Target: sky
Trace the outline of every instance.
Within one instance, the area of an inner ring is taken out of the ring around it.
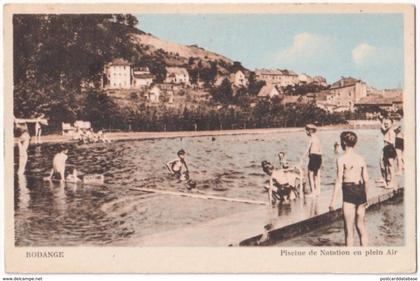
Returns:
[[[350,76],[361,79],[378,89],[403,87],[404,77],[404,53],[403,14],[180,14],[137,14],[140,29],[150,33],[164,40],[188,45],[195,44],[206,49],[223,55],[233,60],[239,61],[247,68],[251,70],[258,68],[287,68],[299,73],[306,73],[312,76],[321,75],[327,79],[328,83],[332,83],[338,80],[343,76]]]

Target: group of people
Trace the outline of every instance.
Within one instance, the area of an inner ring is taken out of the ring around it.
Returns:
[[[363,157],[356,153],[354,149],[359,138],[353,131],[345,131],[340,134],[340,144],[334,143],[334,151],[339,154],[339,145],[344,152],[337,159],[337,170],[335,184],[329,206],[330,210],[334,210],[336,206],[336,199],[338,191],[342,188],[343,202],[342,207],[345,226],[345,240],[347,246],[353,246],[354,225],[360,237],[360,245],[367,246],[368,239],[364,223],[365,212],[367,205],[367,195],[369,187],[369,177],[366,163]],[[403,171],[403,154],[404,144],[401,126],[394,126],[393,120],[387,117],[381,117],[381,130],[384,142],[383,151],[380,161],[380,165],[382,177],[380,181],[384,183],[385,188],[395,188],[395,175]],[[278,153],[280,166],[277,170],[269,161],[263,161],[261,165],[264,173],[270,176],[267,188],[269,197],[269,202],[273,205],[278,201],[282,203],[289,200],[302,196],[291,181],[289,176],[293,169],[288,165],[285,152]],[[317,127],[313,124],[307,124],[305,128],[306,135],[310,138],[308,146],[303,155],[302,159],[308,157],[308,180],[310,191],[307,195],[319,196],[321,192],[321,176],[320,172],[322,164],[321,142],[317,134]],[[64,147],[53,157],[51,173],[45,180],[50,180],[58,176],[60,181],[77,182],[81,181],[75,168],[65,177],[66,161],[68,157],[68,149]],[[196,187],[196,183],[190,178],[188,166],[185,160],[186,151],[182,149],[177,152],[178,157],[166,164],[167,170],[180,181],[186,181],[188,190]],[[28,157],[27,150],[31,139],[26,126],[18,127],[19,168],[17,174],[23,175]],[[96,141],[108,141],[103,135],[102,130],[95,134],[91,131],[80,133],[81,140],[88,143]],[[397,173],[394,163],[397,163]],[[303,159],[299,165],[302,166]]]
[[[81,144],[88,144],[100,142],[101,142],[107,143],[111,141],[107,138],[106,138],[102,130],[99,130],[99,131],[95,133],[92,129],[93,128],[86,129],[82,129],[76,128],[76,129],[73,135],[73,139],[78,141]]]
[[[336,207],[336,199],[339,189],[342,189],[343,202],[342,207],[345,226],[345,242],[348,247],[354,245],[354,226],[360,238],[360,245],[365,246],[369,243],[364,222],[365,212],[367,205],[367,197],[369,186],[369,177],[366,163],[363,157],[355,152],[354,148],[358,140],[356,133],[349,131],[345,131],[340,134],[340,144],[337,141],[334,145],[334,151],[338,154],[340,145],[343,151],[343,154],[337,157],[337,168],[335,184],[331,197],[329,207],[332,212]],[[381,131],[383,135],[383,147],[380,161],[380,165],[382,177],[378,182],[383,182],[385,188],[396,188],[395,175],[403,173],[403,156],[404,144],[401,126],[393,126],[393,120],[387,117],[381,117]],[[322,158],[320,141],[316,133],[317,129],[315,125],[309,123],[305,128],[306,133],[310,138],[308,148],[305,150],[304,157],[309,156],[308,168],[308,180],[310,188],[310,195],[318,196],[321,192],[320,175],[320,170],[322,163]],[[263,171],[270,176],[268,189],[269,201],[273,206],[276,201],[272,197],[277,197],[280,203],[286,202],[293,193],[294,187],[289,184],[282,162],[279,169],[275,169],[272,164],[265,160],[261,164]],[[393,162],[397,163],[396,168]]]

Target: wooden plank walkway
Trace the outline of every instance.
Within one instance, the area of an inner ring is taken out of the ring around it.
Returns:
[[[226,197],[216,196],[201,194],[194,193],[178,192],[162,190],[146,188],[132,188],[129,190],[133,190],[154,193],[168,195],[184,197],[185,197],[208,200],[215,200],[232,202],[243,203],[260,205],[264,205],[268,206],[268,202],[253,200],[237,198],[232,198]]]
[[[329,223],[341,217],[341,194],[338,194],[336,210],[332,212],[328,209],[331,191],[323,192],[319,197],[311,197],[301,198],[281,207],[272,208],[268,206],[263,206],[251,205],[249,211],[238,213],[182,228],[154,234],[147,236],[136,238],[132,238],[135,240],[125,241],[126,245],[149,246],[241,246],[254,245],[265,231],[264,226],[271,224],[272,226],[269,234],[272,239],[268,243],[273,240],[289,238],[303,233]],[[372,181],[368,196],[369,205],[374,206],[402,193],[402,184],[396,189],[386,189],[375,186]]]

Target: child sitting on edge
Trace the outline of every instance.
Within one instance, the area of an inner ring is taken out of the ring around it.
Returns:
[[[359,234],[361,246],[367,246],[368,240],[364,222],[365,212],[367,205],[367,194],[369,178],[367,170],[367,166],[363,157],[354,152],[354,147],[357,142],[357,136],[354,132],[346,131],[340,134],[341,145],[345,153],[337,159],[337,174],[335,186],[330,203],[330,210],[334,210],[335,206],[335,200],[339,189],[342,188],[343,200],[343,206],[342,204],[345,233],[345,240],[346,246],[353,246],[354,226],[356,226],[357,232]]]
[[[262,161],[261,165],[264,172],[265,173],[270,176],[269,185],[264,187],[268,190],[269,201],[273,207],[278,199],[280,203],[288,202],[290,198],[291,190],[292,192],[292,187],[290,186],[288,178],[283,169],[276,170],[270,162],[266,161]]]

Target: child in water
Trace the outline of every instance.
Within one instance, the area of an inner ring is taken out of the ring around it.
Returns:
[[[76,169],[75,168],[71,168],[73,169],[70,169],[70,173],[66,178],[66,182],[74,183],[78,183],[82,181],[81,180],[78,176],[78,173]]]
[[[334,211],[335,205],[335,200],[339,189],[342,188],[343,200],[343,206],[342,204],[345,232],[345,240],[346,246],[353,246],[354,241],[354,226],[356,226],[357,232],[359,235],[361,246],[367,246],[368,242],[368,239],[364,221],[367,204],[367,194],[369,178],[365,161],[363,157],[354,152],[354,147],[357,142],[357,136],[354,132],[346,131],[340,134],[341,146],[345,153],[337,159],[337,174],[335,186],[331,199],[329,208]]]
[[[393,123],[392,119],[386,117],[382,119],[381,130],[382,134],[384,135],[383,140],[384,141],[383,154],[381,158],[380,164],[382,176],[386,184],[385,188],[394,188],[394,181],[395,171],[394,162],[397,157],[397,153],[395,147],[396,134],[393,127]]]
[[[292,189],[289,183],[288,177],[283,169],[276,170],[270,162],[266,161],[262,161],[261,165],[264,172],[265,173],[270,176],[268,187],[265,187],[268,189],[269,201],[274,207],[277,198],[281,203],[288,202]]]
[[[180,180],[188,180],[189,178],[189,172],[188,167],[185,161],[185,157],[186,153],[184,149],[180,149],[177,153],[178,158],[171,161],[166,164],[167,169]]]

